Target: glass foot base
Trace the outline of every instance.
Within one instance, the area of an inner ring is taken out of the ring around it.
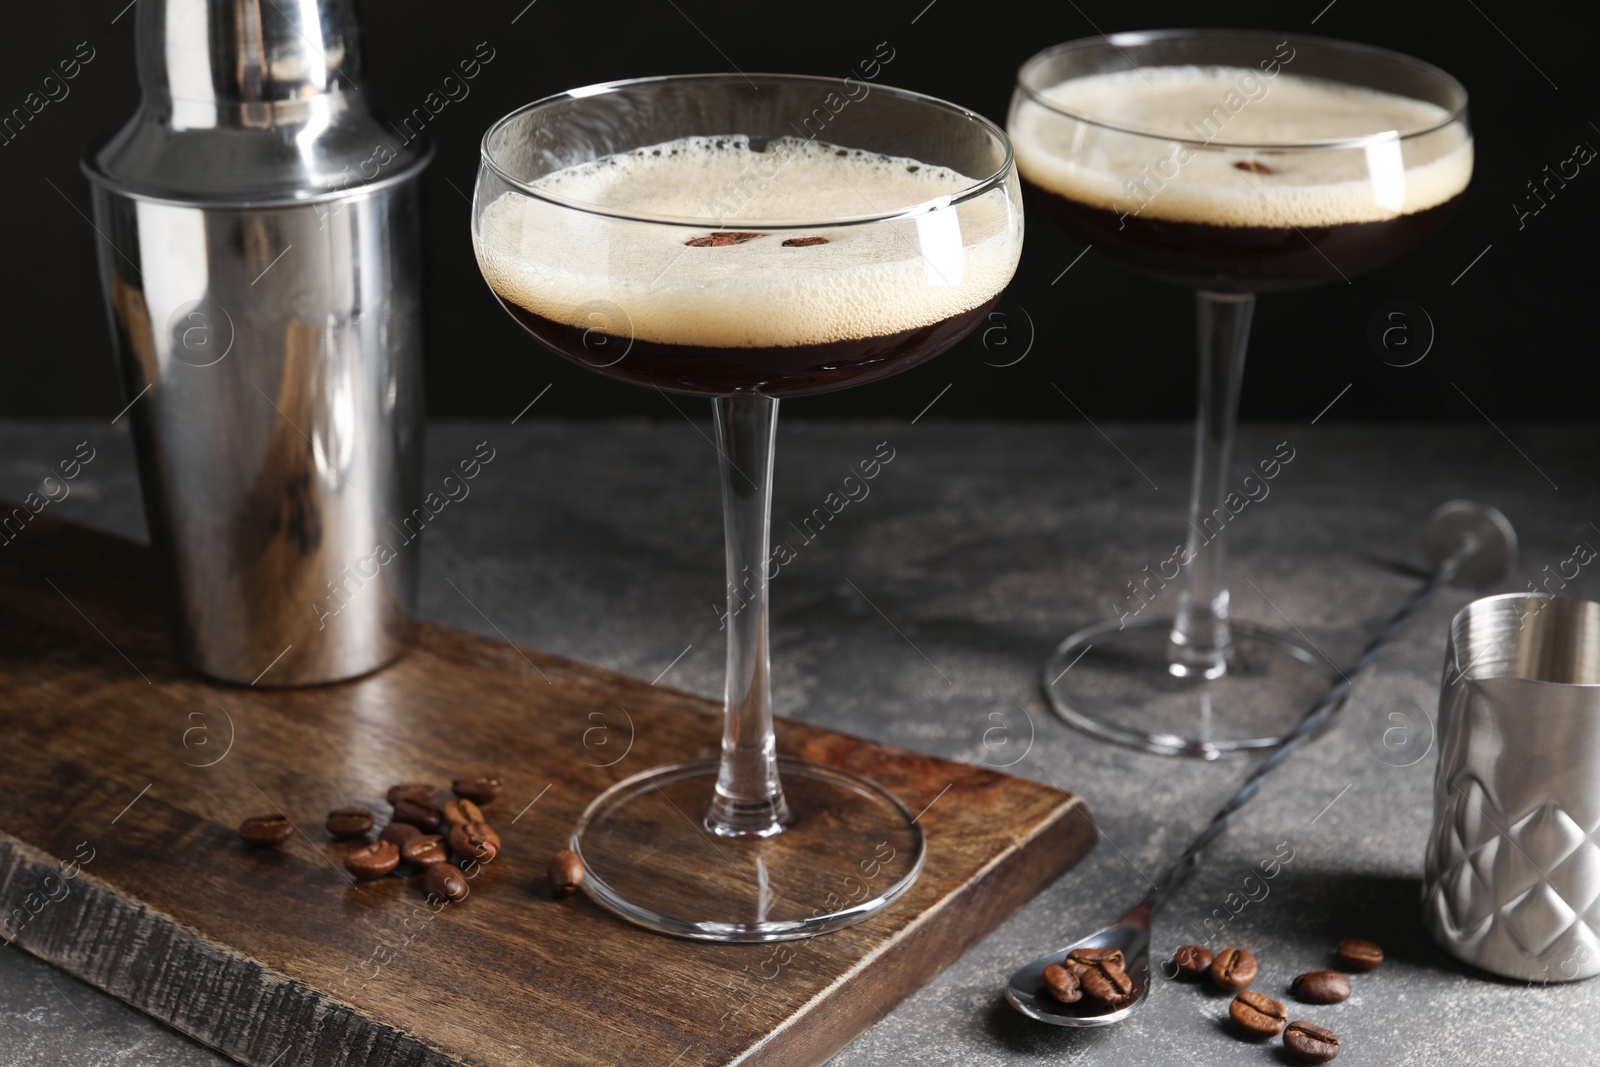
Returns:
[[[588,807],[574,831],[571,846],[582,858],[587,872],[582,887],[592,899],[625,919],[658,932],[708,941],[753,942],[801,938],[854,925],[884,908],[912,886],[923,866],[926,843],[914,816],[899,800],[872,782],[830,767],[780,756],[779,769],[793,822],[769,837],[719,837],[703,824],[719,770],[715,759],[693,760],[652,769],[612,786]]]
[[[1232,625],[1233,645],[1225,675],[1213,680],[1177,677],[1169,670],[1171,617],[1133,620],[1124,627],[1110,621],[1075,633],[1060,645],[1044,669],[1044,692],[1053,710],[1067,723],[1095,737],[1154,754],[1214,759],[1225,753],[1274,747],[1326,690],[1334,674],[1331,665],[1296,635],[1236,623]]]

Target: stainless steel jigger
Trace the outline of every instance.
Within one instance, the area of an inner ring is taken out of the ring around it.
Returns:
[[[1428,844],[1424,885],[1424,922],[1435,940],[1455,957],[1505,977],[1533,981],[1565,981],[1600,975],[1600,731],[1600,603],[1550,595],[1509,594],[1481,599],[1462,609],[1452,622],[1439,707],[1440,757],[1435,780],[1433,831]]]
[[[1150,932],[1154,917],[1197,866],[1201,852],[1228,829],[1232,815],[1257,795],[1262,780],[1332,722],[1357,680],[1372,666],[1381,651],[1445,584],[1455,583],[1481,588],[1501,579],[1514,563],[1517,545],[1516,534],[1503,514],[1491,506],[1460,500],[1444,504],[1432,514],[1422,536],[1423,549],[1433,567],[1429,580],[1394,615],[1272,753],[1247,776],[1241,786],[1154,885],[1148,895],[1112,925],[1037,958],[1012,973],[1004,994],[1015,1010],[1032,1019],[1054,1025],[1079,1028],[1111,1025],[1127,1018],[1150,992],[1149,967]],[[1136,986],[1132,998],[1116,1009],[1097,1008],[1084,999],[1069,1005],[1056,1000],[1046,989],[1042,974],[1048,965],[1062,963],[1068,953],[1078,948],[1121,949],[1127,973]],[[1592,660],[1592,670],[1600,676],[1599,650]],[[1594,624],[1600,627],[1600,604],[1597,608]]]
[[[357,82],[356,31],[348,0],[142,0],[137,35],[141,103],[134,119],[83,164],[93,185],[101,269],[136,442],[148,527],[175,583],[179,651],[200,672],[231,682],[288,685],[328,682],[365,673],[395,657],[406,645],[415,584],[416,538],[431,517],[417,489],[423,427],[420,174],[430,155],[415,130],[402,134],[371,117]]]

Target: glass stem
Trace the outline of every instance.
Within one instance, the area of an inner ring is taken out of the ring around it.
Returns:
[[[767,836],[779,832],[791,819],[778,774],[770,695],[768,610],[771,486],[778,405],[776,398],[737,392],[713,401],[722,480],[728,593],[723,623],[728,635],[726,668],[725,721],[715,795],[704,824],[720,836]]]
[[[1232,514],[1224,502],[1231,491],[1227,480],[1236,427],[1240,388],[1255,295],[1200,291],[1196,300],[1199,347],[1199,392],[1193,481],[1184,562],[1184,585],[1170,638],[1170,670],[1175,676],[1214,679],[1226,675],[1231,642],[1225,546],[1221,536]]]

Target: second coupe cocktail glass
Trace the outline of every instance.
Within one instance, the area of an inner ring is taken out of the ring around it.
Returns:
[[[500,120],[485,137],[474,206],[473,239],[484,277],[511,315],[558,354],[611,376],[663,390],[713,397],[727,543],[727,679],[721,756],[655,768],[619,782],[591,804],[572,837],[589,873],[583,886],[596,900],[629,920],[659,931],[707,940],[756,941],[801,937],[850,925],[880,910],[912,885],[924,858],[923,834],[910,810],[883,788],[843,769],[776,756],[769,684],[768,580],[787,560],[769,544],[771,477],[778,398],[811,394],[886,377],[931,358],[963,337],[991,307],[1015,270],[1022,238],[1019,190],[1008,141],[994,124],[945,102],[855,80],[730,74],[658,78],[587,87],[534,103]]]
[[[1226,530],[1295,455],[1292,440],[1250,458],[1247,470],[1229,470],[1241,378],[1255,293],[1344,281],[1407,254],[1440,231],[1470,180],[1473,156],[1462,86],[1436,67],[1381,49],[1311,37],[1255,31],[1179,30],[1120,34],[1062,44],[1030,58],[1021,69],[1008,123],[1029,202],[1069,235],[1125,268],[1196,289],[1200,345],[1200,389],[1193,488],[1184,543],[1159,552],[1115,591],[1128,610],[1067,638],[1047,665],[1044,686],[1054,709],[1072,724],[1094,735],[1154,753],[1214,757],[1226,751],[1274,746],[1322,690],[1332,667],[1299,632],[1246,625],[1231,618],[1225,560]],[[1164,596],[1175,602],[1175,615],[1143,610]]]

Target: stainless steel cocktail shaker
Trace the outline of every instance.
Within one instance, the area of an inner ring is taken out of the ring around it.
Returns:
[[[150,534],[173,574],[180,650],[193,667],[220,680],[268,685],[314,684],[365,674],[401,653],[408,638],[416,570],[416,538],[429,517],[417,493],[423,428],[420,177],[431,152],[409,127],[388,128],[371,116],[359,85],[355,19],[348,0],[143,0],[138,9],[140,105],[132,121],[84,161],[92,183],[101,270],[132,421]]]

